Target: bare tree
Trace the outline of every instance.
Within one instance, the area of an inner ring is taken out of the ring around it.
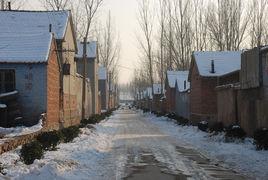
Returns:
[[[239,50],[242,43],[245,39],[246,29],[249,21],[249,17],[244,8],[243,4],[241,0],[228,0],[222,1],[218,0],[217,3],[210,3],[209,9],[207,11],[207,21],[208,29],[211,35],[211,43],[214,43],[215,49],[220,50]]]
[[[265,36],[267,36],[267,22],[266,18],[267,14],[268,1],[266,0],[262,0],[254,1],[256,0],[251,0],[251,11],[252,13],[250,17],[250,28],[249,32],[250,36],[250,45],[251,47],[260,46],[265,43],[267,42]]]
[[[193,0],[192,4],[194,9],[193,8],[194,18],[193,22],[194,38],[194,45],[193,49],[196,50],[202,51],[207,49],[208,42],[208,38],[207,27],[206,19],[204,11],[206,8],[204,0]]]
[[[0,1],[1,3],[1,9],[5,10],[8,9],[9,9],[8,4],[9,2],[11,6],[10,8],[16,10],[22,9],[24,6],[26,2],[26,0],[2,0]]]
[[[120,56],[120,49],[121,51],[120,41],[119,37],[113,25],[111,16],[110,12],[109,12],[105,27],[102,27],[97,30],[97,38],[99,45],[98,49],[99,53],[100,63],[110,72],[112,77],[111,78],[113,82],[116,82],[118,78],[118,63]]]
[[[70,5],[70,1],[68,0],[39,0],[40,2],[41,3],[42,3],[47,10],[51,10],[55,11],[64,10]]]
[[[139,39],[138,39],[143,53],[145,58],[148,63],[149,67],[149,73],[150,83],[153,89],[153,82],[154,84],[153,75],[153,44],[152,40],[153,36],[153,16],[151,12],[149,0],[142,0],[140,1],[139,2],[139,15],[138,19],[143,37]]]

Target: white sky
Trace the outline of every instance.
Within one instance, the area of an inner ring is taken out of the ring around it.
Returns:
[[[104,0],[104,5],[101,10],[99,16],[100,20],[104,21],[108,14],[109,10],[110,10],[113,21],[115,23],[115,27],[118,32],[120,36],[121,46],[121,56],[119,64],[122,65],[120,66],[119,83],[127,83],[132,80],[133,70],[138,60],[138,44],[136,38],[136,33],[139,29],[139,27],[136,16],[138,11],[138,4],[137,0]],[[42,10],[42,6],[38,0],[27,0],[27,3],[25,9],[36,10]],[[121,66],[131,68],[129,69],[123,68]]]

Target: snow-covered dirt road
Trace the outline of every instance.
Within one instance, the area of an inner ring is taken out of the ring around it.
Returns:
[[[81,135],[75,139],[73,143],[64,144],[60,144],[58,151],[51,151],[46,153],[44,158],[40,160],[36,160],[31,166],[24,165],[19,159],[18,150],[6,153],[0,156],[0,162],[3,168],[2,172],[7,175],[0,176],[4,179],[81,179],[104,180],[122,179],[137,180],[178,179],[248,179],[250,178],[237,173],[226,166],[204,156],[185,141],[181,141],[169,131],[173,133],[175,124],[169,122],[169,126],[161,127],[161,123],[152,123],[152,116],[143,114],[138,111],[122,109],[115,112],[113,116],[97,125],[87,127],[82,129]],[[170,129],[165,128],[170,126]]]

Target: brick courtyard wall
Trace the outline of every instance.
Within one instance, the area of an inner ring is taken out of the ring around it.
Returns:
[[[59,128],[59,124],[60,116],[59,117],[60,109],[60,76],[59,67],[56,50],[56,46],[55,42],[53,42],[51,47],[50,56],[48,61],[47,70],[47,117],[46,128],[49,129],[57,129]]]

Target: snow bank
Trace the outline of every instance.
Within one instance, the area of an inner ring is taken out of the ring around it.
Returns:
[[[114,143],[113,144],[114,134],[117,132],[119,124],[115,124],[108,121],[104,121],[89,128],[81,128],[81,134],[71,143],[63,143],[59,145],[57,151],[47,151],[45,154],[43,159],[34,161],[33,165],[26,165],[21,162],[19,155],[20,147],[16,150],[2,154],[0,159],[0,163],[4,169],[3,172],[7,175],[2,178],[35,180],[38,179],[72,179],[70,180],[79,179],[92,179],[96,180],[121,179],[124,173],[124,169],[127,159],[126,154],[121,154],[118,156],[113,156],[112,150]],[[0,178],[1,180],[1,173]]]
[[[20,126],[20,127],[4,128],[0,127],[0,134],[3,134],[4,136],[4,138],[9,138],[13,137],[20,136],[33,133],[41,130],[43,126],[42,125],[42,118],[41,118],[38,123],[38,124],[35,125],[30,127]]]
[[[256,151],[253,143],[253,139],[247,138],[244,143],[239,142],[235,143],[226,143],[224,139],[224,134],[214,135],[209,134],[201,131],[196,127],[190,126],[179,126],[175,124],[175,122],[165,117],[160,117],[158,118],[154,116],[149,114],[145,114],[150,122],[157,125],[160,129],[162,131],[171,136],[176,138],[180,142],[184,142],[188,146],[199,151],[203,154],[213,159],[219,163],[223,162],[230,167],[235,169],[254,178],[261,179],[266,179],[268,175],[268,151]]]

